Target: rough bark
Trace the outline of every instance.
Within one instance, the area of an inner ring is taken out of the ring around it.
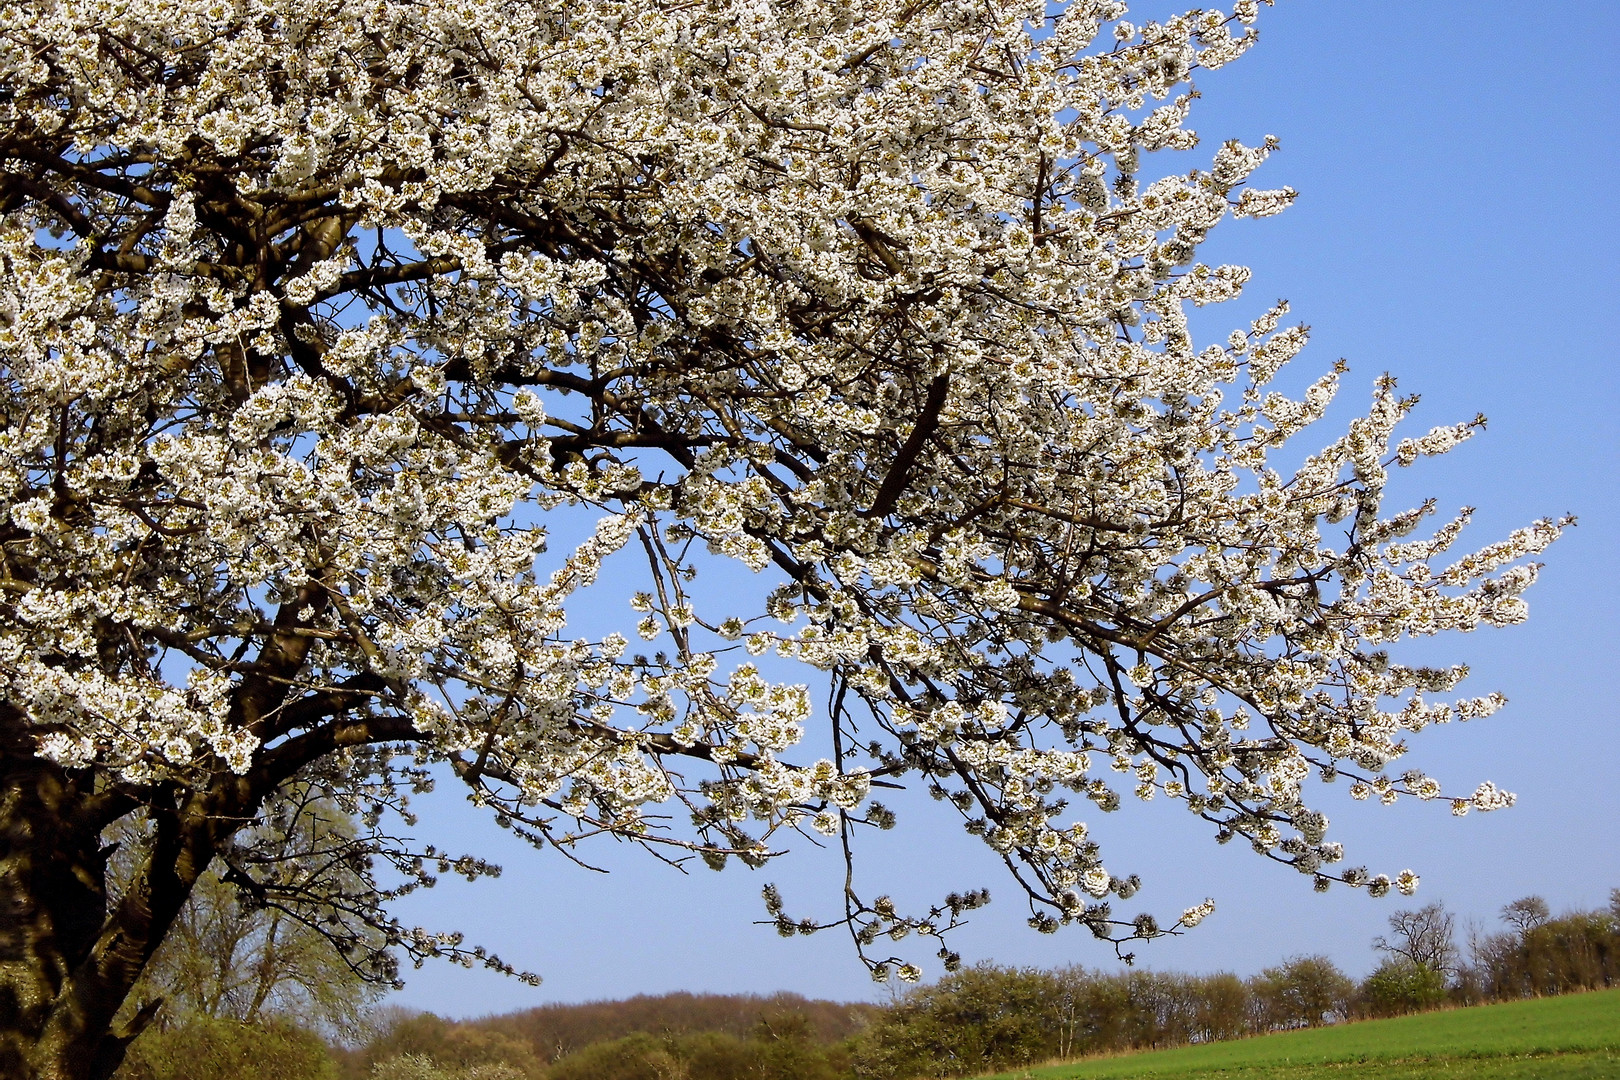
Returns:
[[[53,1080],[110,1075],[133,1031],[111,1032],[111,1022],[129,986],[117,987],[119,968],[130,965],[98,948],[108,915],[105,887],[106,858],[97,831],[78,818],[76,780],[50,764],[8,747],[0,764],[0,1075]],[[127,956],[135,942],[121,942],[120,956]]]

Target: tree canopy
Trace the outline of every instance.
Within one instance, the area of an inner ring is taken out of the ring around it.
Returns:
[[[1140,884],[1090,839],[1079,808],[1161,796],[1315,880],[1410,893],[1417,876],[1347,868],[1304,784],[1344,776],[1351,797],[1446,799],[1456,813],[1511,804],[1490,782],[1456,796],[1402,758],[1406,732],[1496,710],[1500,695],[1452,696],[1467,668],[1403,665],[1387,649],[1404,638],[1522,621],[1539,553],[1566,523],[1543,519],[1467,555],[1449,553],[1471,512],[1410,539],[1437,507],[1384,508],[1390,470],[1454,448],[1484,419],[1396,436],[1415,400],[1378,378],[1369,409],[1307,456],[1290,441],[1329,407],[1343,364],[1294,399],[1268,386],[1308,337],[1279,304],[1219,339],[1195,341],[1187,309],[1239,297],[1249,271],[1199,262],[1198,247],[1221,220],[1283,211],[1295,193],[1248,184],[1277,142],[1193,152],[1193,80],[1255,44],[1256,0],[1135,26],[1122,3],[766,0],[519,2],[515,0],[4,0],[0,7],[0,769],[0,1060],[24,1075],[105,1075],[150,1009],[116,1032],[108,1027],[207,867],[298,783],[360,821],[350,868],[368,877],[319,923],[353,946],[502,964],[458,936],[399,925],[382,901],[440,872],[492,869],[387,834],[410,793],[451,774],[506,827],[571,855],[591,835],[629,837],[673,858],[768,860],[799,830],[839,837],[894,821],[873,789],[914,784],[948,801],[1013,872],[1042,931],[1078,921],[1117,945],[1198,923],[1210,902],[1170,919],[1114,912]],[[850,883],[843,913],[797,920],[768,892],[781,931],[847,926],[876,976],[918,977],[915,959],[872,951],[882,935],[939,937],[986,896],[953,894],[930,911],[906,912]],[[622,630],[582,638],[569,627],[611,584],[638,580]],[[108,900],[106,829],[140,817],[133,884]],[[759,574],[757,590],[704,590],[698,569],[729,559]],[[270,869],[242,861],[236,885],[268,896]],[[548,549],[586,517],[583,540]]]

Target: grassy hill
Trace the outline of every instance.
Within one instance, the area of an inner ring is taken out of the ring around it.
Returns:
[[[1248,1080],[1575,1080],[1620,1080],[1620,988],[1566,996],[1491,1005],[1329,1027],[998,1074],[997,1080]]]

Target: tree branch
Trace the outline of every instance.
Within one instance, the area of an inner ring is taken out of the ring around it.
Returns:
[[[911,470],[925,442],[937,430],[941,413],[948,395],[949,385],[949,372],[942,372],[932,380],[920,415],[907,439],[898,452],[878,490],[871,505],[861,516],[881,519],[889,513],[904,490]]]

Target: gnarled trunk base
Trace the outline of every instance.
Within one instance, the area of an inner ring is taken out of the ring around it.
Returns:
[[[151,1017],[147,1009],[124,1031],[112,1032],[111,1023],[133,983],[126,964],[108,965],[101,944],[107,927],[106,862],[98,831],[75,822],[81,799],[73,780],[57,767],[37,757],[0,752],[0,1077],[22,1080],[104,1080],[119,1066],[126,1046]]]

